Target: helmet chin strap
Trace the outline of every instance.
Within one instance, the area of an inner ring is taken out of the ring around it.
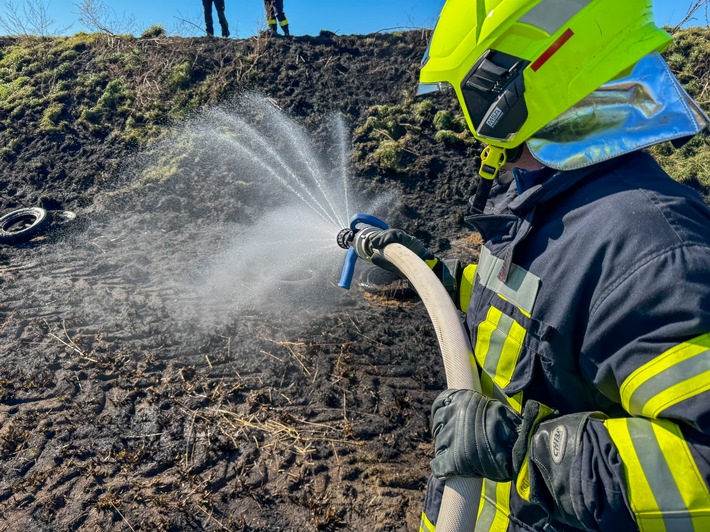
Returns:
[[[481,155],[481,165],[479,172],[481,179],[475,194],[472,206],[473,211],[477,213],[482,213],[485,207],[494,180],[500,170],[506,163],[508,159],[508,152],[506,148],[489,145],[483,151]],[[519,153],[514,153],[516,160],[520,157],[521,149]]]

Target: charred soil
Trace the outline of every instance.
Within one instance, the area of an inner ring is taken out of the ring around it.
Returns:
[[[324,312],[303,307],[297,320],[287,312],[246,312],[213,325],[172,321],[169,304],[177,295],[155,279],[155,264],[161,261],[169,274],[169,250],[184,245],[196,255],[207,238],[198,229],[204,219],[227,226],[251,224],[260,196],[246,194],[228,164],[214,159],[199,180],[186,182],[168,160],[161,178],[146,182],[125,169],[175,128],[204,109],[228,103],[245,92],[258,92],[300,123],[319,146],[329,146],[327,118],[338,112],[350,129],[354,187],[373,197],[387,193],[398,199],[387,221],[420,237],[436,252],[473,260],[478,244],[462,225],[462,214],[473,188],[479,145],[469,136],[449,94],[425,103],[414,100],[417,68],[429,36],[422,32],[347,37],[325,32],[316,37],[242,40],[114,37],[95,34],[35,41],[0,40],[0,214],[26,205],[76,212],[77,220],[23,245],[0,246],[0,530],[409,530],[417,528],[432,449],[428,418],[431,401],[446,386],[437,343],[425,310],[419,301],[366,296],[354,290],[341,296]],[[126,214],[158,211],[160,220],[130,217],[132,234],[120,230]],[[197,183],[220,183],[218,188],[193,186]]]

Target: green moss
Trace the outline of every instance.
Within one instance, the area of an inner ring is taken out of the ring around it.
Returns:
[[[79,77],[78,82],[82,85],[88,88],[97,89],[103,89],[108,82],[108,74],[104,72],[97,73],[93,72],[95,73],[84,74]]]
[[[10,72],[14,72],[18,73],[23,71],[28,65],[32,63],[33,59],[32,49],[28,47],[19,45],[9,47],[0,62],[0,69],[6,69]]]
[[[67,63],[63,63],[58,66],[54,73],[54,76],[59,79],[66,79],[75,78],[76,74],[73,63],[68,62]]]
[[[452,130],[454,123],[454,116],[452,112],[447,110],[440,110],[435,114],[433,121],[434,128],[438,131],[445,130]]]
[[[50,96],[50,100],[54,102],[68,103],[72,99],[72,95],[70,91],[62,91],[54,90]]]
[[[379,145],[372,155],[378,163],[380,167],[386,170],[399,171],[402,169],[403,157],[403,151],[401,146],[397,141],[391,140],[384,140]]]
[[[182,62],[174,67],[168,80],[168,86],[172,89],[185,89],[191,84],[192,74],[192,70],[190,64],[187,62]]]
[[[127,53],[119,54],[120,62],[127,73],[134,73],[142,71],[146,65],[146,59],[139,47],[134,47]]]
[[[375,133],[380,136],[388,137],[392,140],[396,140],[403,136],[406,132],[404,124],[408,121],[409,113],[403,106],[399,105],[392,106],[378,105],[370,108],[368,117],[363,125],[356,130],[356,134],[361,136]]]
[[[680,182],[698,186],[710,195],[710,135],[705,132],[694,138],[679,150],[674,149],[670,143],[665,143],[651,147],[649,151],[669,175]]]
[[[664,53],[664,57],[675,74],[688,91],[706,111],[710,111],[710,31],[697,27],[675,32],[674,41]]]
[[[118,108],[118,104],[128,99],[129,95],[123,79],[119,78],[108,83],[103,93],[97,103],[97,107],[106,111]]]
[[[32,86],[30,85],[31,79],[23,76],[17,78],[10,82],[0,82],[0,103],[10,100],[19,96],[29,96],[32,92]]]
[[[141,34],[141,38],[157,38],[166,36],[166,32],[163,26],[155,24],[151,26],[147,29]]]
[[[435,109],[433,104],[431,100],[427,99],[423,99],[412,106],[413,113],[415,117],[420,123],[425,122],[431,120],[435,113]]]
[[[94,108],[83,109],[80,114],[80,119],[89,123],[96,124],[100,122],[103,116],[102,110],[96,107],[92,107]]]
[[[78,55],[77,51],[74,48],[60,52],[59,61],[65,63],[69,62],[69,63],[73,62],[77,59]]]
[[[64,105],[57,103],[53,103],[46,108],[40,121],[40,132],[51,134],[60,132],[66,124],[65,122],[60,122],[60,117],[65,110]]]
[[[435,135],[436,140],[450,146],[455,146],[460,145],[464,143],[464,141],[460,134],[450,130],[443,129],[438,131]]]

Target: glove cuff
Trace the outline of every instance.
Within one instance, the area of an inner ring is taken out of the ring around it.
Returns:
[[[437,262],[433,265],[432,270],[437,276],[455,303],[459,298],[459,293],[460,279],[462,275],[463,268],[461,262],[456,259],[441,259],[436,256]]]

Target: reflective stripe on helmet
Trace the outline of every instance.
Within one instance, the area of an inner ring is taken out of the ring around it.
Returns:
[[[620,388],[622,404],[626,410],[632,414],[655,418],[666,409],[689,398],[710,390],[710,333],[673,347],[637,369],[623,382]]]
[[[667,420],[650,420],[641,418],[605,419],[604,424],[619,453],[625,469],[629,501],[641,532],[673,530],[710,530],[710,494],[678,426]]]
[[[574,32],[570,29],[567,29],[537,60],[533,62],[530,68],[535,72],[536,72],[546,63],[551,59],[553,55],[557,52],[574,36]]]
[[[523,15],[518,21],[541,29],[549,34],[554,34],[574,16],[585,7],[590,4],[593,0],[541,0],[539,4]]]

